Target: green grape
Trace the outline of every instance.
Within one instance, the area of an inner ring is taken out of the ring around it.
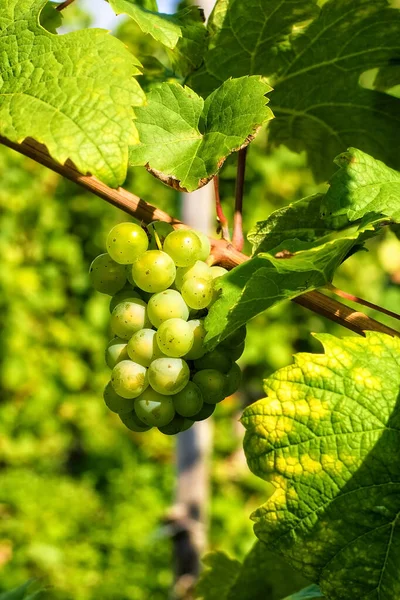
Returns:
[[[194,366],[197,370],[210,369],[214,369],[221,372],[225,374],[229,371],[231,367],[233,362],[231,358],[227,356],[223,349],[216,348],[202,357],[194,361]]]
[[[135,399],[135,411],[140,420],[150,426],[154,426],[161,427],[166,425],[171,422],[175,415],[175,412],[172,399],[169,396],[159,393],[150,387]]]
[[[158,428],[160,432],[166,435],[175,435],[183,430],[185,423],[185,418],[179,415],[175,414],[174,418],[166,425]]]
[[[138,330],[148,327],[150,328],[151,324],[147,315],[147,305],[143,300],[134,298],[130,301],[123,301],[115,307],[111,315],[111,330],[120,338],[127,340]]]
[[[205,354],[204,341],[206,335],[206,331],[204,325],[204,319],[195,319],[188,321],[188,323],[192,329],[194,338],[192,346],[190,350],[183,358],[186,360],[193,360],[201,358]]]
[[[176,318],[166,320],[161,324],[157,332],[157,340],[160,350],[167,356],[177,358],[184,356],[191,348],[193,344],[194,338],[192,327],[187,322],[182,319]]]
[[[226,377],[227,377],[226,396],[230,396],[237,391],[240,385],[242,377],[242,373],[240,368],[237,363],[233,363],[231,369],[227,372]]]
[[[181,267],[177,268],[176,272],[175,285],[178,290],[181,290],[184,283],[186,279],[193,277],[197,277],[203,279],[212,279],[210,271],[210,267],[204,262],[197,260],[195,264],[189,267]]]
[[[201,390],[196,384],[191,381],[189,381],[183,390],[173,396],[174,405],[176,412],[184,417],[191,417],[199,412],[203,404],[203,398]]]
[[[116,393],[125,398],[130,399],[138,396],[148,387],[148,376],[146,368],[129,360],[123,360],[114,367],[111,374],[111,382]]]
[[[204,261],[209,257],[211,250],[211,245],[208,236],[201,232],[195,231],[196,235],[199,237],[201,245],[201,253],[199,257],[199,260]]]
[[[130,286],[123,289],[111,298],[109,308],[111,314],[115,307],[116,306],[123,301],[129,301],[133,299],[142,299],[138,292],[134,290]]]
[[[122,264],[131,264],[142,254],[148,249],[148,239],[144,230],[137,224],[128,222],[124,222],[117,225],[111,229],[107,237],[106,245],[108,253],[115,262]]]
[[[157,239],[155,234],[157,234],[159,242],[162,248],[165,239],[174,229],[171,224],[166,222],[160,221],[155,221],[146,226],[150,236],[149,249],[160,249],[158,244]]]
[[[176,271],[175,265],[171,257],[164,252],[157,250],[149,250],[139,257],[132,266],[132,276],[135,283],[140,289],[146,292],[157,293],[165,290],[174,282]]]
[[[194,420],[192,419],[184,418],[184,423],[182,427],[181,432],[188,430],[194,423]]]
[[[150,430],[151,426],[147,425],[142,421],[138,418],[134,410],[132,410],[126,414],[120,414],[120,418],[122,422],[126,427],[132,431],[137,432],[144,432]]]
[[[172,395],[181,391],[189,381],[190,373],[189,367],[185,361],[179,358],[158,358],[152,362],[148,370],[149,381],[152,388],[158,392],[165,395]]]
[[[108,408],[113,412],[120,414],[124,414],[128,413],[133,410],[134,404],[133,399],[129,399],[122,397],[116,393],[110,381],[105,388],[103,394],[104,401]]]
[[[136,287],[136,285],[133,279],[132,272],[132,265],[130,264],[126,265],[125,264],[126,277],[128,282],[132,287]]]
[[[125,267],[112,260],[109,255],[105,253],[98,256],[94,259],[90,266],[89,273],[89,278],[94,289],[102,293],[110,295],[114,295],[123,288],[126,282],[126,278]]]
[[[195,309],[200,309],[208,307],[211,303],[213,299],[213,285],[212,280],[205,279],[203,278],[192,277],[185,279],[181,289],[181,293],[184,300],[189,307]]]
[[[149,318],[153,326],[157,328],[165,321],[172,318],[178,318],[187,321],[189,314],[189,310],[180,293],[175,290],[169,289],[153,295],[149,301],[147,309]]]
[[[178,267],[186,267],[194,264],[198,259],[202,252],[201,241],[194,231],[180,229],[172,232],[166,237],[163,245],[163,249],[173,260]]]
[[[222,341],[220,345],[229,349],[241,345],[244,341],[246,337],[246,326],[244,325],[235,330],[235,331]]]
[[[195,373],[192,379],[200,389],[205,400],[210,404],[215,404],[221,401],[225,398],[226,382],[226,376],[222,373],[214,369],[205,369]]]
[[[120,338],[116,337],[110,341],[106,349],[105,354],[105,360],[107,365],[111,370],[119,362],[128,358],[127,347],[127,341]]]
[[[205,402],[204,402],[203,406],[197,414],[191,417],[191,419],[195,422],[204,420],[211,416],[214,412],[216,408],[216,404],[209,404]]]
[[[159,348],[156,337],[156,331],[146,328],[138,331],[131,337],[127,345],[127,352],[131,360],[145,367],[149,367],[152,361],[163,356],[163,354]]]
[[[228,349],[224,346],[223,348],[229,355],[233,361],[235,361],[239,359],[242,355],[244,351],[245,347],[245,342],[243,341],[242,343],[235,347]]]
[[[209,268],[211,277],[214,279],[215,279],[222,276],[227,273],[228,273],[227,269],[224,268],[220,266],[213,266]]]

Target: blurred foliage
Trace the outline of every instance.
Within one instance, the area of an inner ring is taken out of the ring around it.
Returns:
[[[90,290],[86,271],[93,257],[104,250],[106,232],[116,223],[127,218],[121,212],[29,160],[0,147],[0,252],[1,258],[0,287],[0,592],[11,589],[33,576],[51,587],[45,596],[54,600],[165,600],[172,578],[170,541],[161,535],[162,521],[174,494],[174,440],[152,431],[143,435],[129,432],[104,405],[101,391],[108,378],[103,352],[108,338],[108,298]],[[241,448],[243,429],[238,421],[242,406],[262,396],[262,377],[289,363],[294,352],[321,350],[309,333],[327,331],[341,335],[347,332],[289,302],[257,317],[249,324],[246,350],[241,362],[245,382],[239,395],[224,402],[216,411],[210,519],[210,549],[222,549],[241,560],[254,542],[249,514],[264,501],[266,484],[248,471]],[[261,135],[248,154],[244,219],[246,230],[275,209],[318,190],[303,157],[282,149],[266,156],[267,139]],[[391,232],[370,244],[370,252],[354,256],[340,268],[334,284],[395,311],[400,301],[400,241]],[[179,196],[142,169],[131,169],[125,186],[150,202],[178,216]],[[235,158],[228,159],[221,176],[221,192],[227,214],[231,217],[234,193]],[[131,31],[132,21],[122,26],[121,35],[134,53],[153,52],[152,44]],[[75,17],[83,23],[81,12]]]

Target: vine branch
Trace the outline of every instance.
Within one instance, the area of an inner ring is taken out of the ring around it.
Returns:
[[[61,11],[68,7],[70,5],[75,1],[73,0],[65,0],[65,1],[58,5],[56,8],[57,11]]]
[[[228,220],[223,211],[220,199],[219,182],[219,177],[217,174],[213,179],[214,187],[215,203],[217,220],[221,229],[222,237],[225,241],[230,241],[230,237]]]
[[[232,242],[235,248],[240,251],[242,250],[244,245],[243,226],[242,212],[243,208],[243,199],[244,189],[245,171],[247,151],[247,146],[238,152],[238,159],[237,172],[235,196],[235,205],[234,218]]]
[[[329,291],[338,296],[351,301],[367,307],[382,313],[390,317],[395,319],[400,320],[400,314],[398,314],[375,304],[364,299],[342,290],[336,287],[331,284],[326,284],[325,288]]]
[[[47,151],[46,147],[29,138],[21,143],[17,143],[0,136],[0,143],[34,160],[98,196],[140,221],[147,223],[156,220],[166,221],[176,228],[189,228],[188,226],[159,209],[149,204],[139,197],[122,188],[115,189],[111,188],[93,176],[80,173],[69,160],[64,166],[53,160]],[[316,291],[312,291],[301,295],[293,299],[294,302],[343,326],[360,335],[364,335],[364,331],[369,330],[381,332],[394,336],[400,337],[399,332],[384,325],[361,312],[356,311],[336,300]],[[230,269],[250,259],[239,251],[231,243],[221,239],[217,240],[210,237],[213,264],[220,264]]]

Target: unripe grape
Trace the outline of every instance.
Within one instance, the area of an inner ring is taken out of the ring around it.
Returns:
[[[126,282],[126,278],[125,267],[112,260],[108,254],[104,253],[96,257],[90,265],[89,276],[91,283],[94,289],[104,294],[113,295],[123,288]]]
[[[147,315],[146,303],[140,299],[133,299],[130,301],[124,301],[116,306],[113,311],[111,317],[111,327],[113,332],[120,338],[127,340],[137,331],[146,327],[150,328],[151,324]]]
[[[171,397],[166,395],[160,394],[149,386],[135,401],[135,411],[140,420],[150,426],[162,427],[171,422],[175,415],[175,411]]]
[[[147,425],[142,421],[138,418],[134,410],[132,410],[126,414],[120,414],[120,418],[122,422],[126,427],[132,431],[137,432],[144,432],[150,430],[151,426]]]
[[[204,325],[204,319],[195,319],[188,321],[188,323],[192,329],[194,338],[192,347],[188,353],[184,355],[184,360],[194,360],[200,358],[204,355],[206,351],[204,345],[204,340],[206,335],[206,331]]]
[[[222,276],[227,273],[228,273],[227,269],[224,268],[220,266],[213,266],[211,267],[210,268],[210,274],[213,279],[215,279]]]
[[[184,356],[191,348],[193,344],[194,338],[192,327],[185,321],[183,319],[173,318],[174,319],[169,319],[161,324],[157,332],[157,340],[159,347],[164,354],[170,357],[178,358]]]
[[[153,295],[149,300],[147,310],[149,319],[154,327],[158,328],[165,321],[172,318],[179,318],[187,321],[189,314],[189,309],[179,292],[175,290],[169,289]]]
[[[191,419],[195,422],[201,421],[206,419],[211,416],[214,412],[216,408],[216,404],[209,404],[205,402],[204,402],[203,406],[197,414],[191,417]]]
[[[110,301],[109,309],[111,313],[118,304],[124,301],[129,301],[133,299],[142,299],[138,292],[133,289],[131,286],[124,288],[119,292],[112,297]]]
[[[110,369],[113,369],[115,365],[119,362],[123,360],[128,359],[127,346],[127,341],[120,338],[116,337],[109,342],[105,352],[105,357],[106,363]]]
[[[133,410],[134,403],[133,399],[128,399],[121,396],[116,393],[110,381],[105,388],[103,394],[104,401],[108,408],[113,412],[120,414],[124,414],[128,413]]]
[[[202,357],[194,361],[194,366],[196,370],[213,369],[221,372],[225,374],[228,372],[231,367],[233,362],[231,358],[228,356],[220,349],[216,348]]]
[[[209,306],[213,299],[213,285],[212,280],[202,278],[193,277],[185,279],[181,289],[181,293],[184,300],[189,307],[195,309],[201,309]]]
[[[194,264],[201,254],[202,251],[201,242],[199,238],[194,231],[180,229],[172,232],[166,237],[163,245],[163,249],[173,260],[178,267],[186,267]]]
[[[117,225],[111,229],[108,235],[106,244],[108,253],[112,259],[121,264],[131,264],[142,254],[148,249],[148,239],[144,230],[137,224],[128,222],[124,222]]]
[[[156,337],[156,331],[146,328],[138,331],[132,335],[127,345],[127,352],[131,360],[145,367],[149,367],[152,361],[163,356],[163,354],[158,345]]]
[[[166,425],[158,428],[160,432],[166,435],[175,435],[180,432],[181,432],[185,424],[185,418],[177,414],[176,413],[172,420]]]
[[[227,380],[226,391],[226,396],[229,396],[235,393],[238,389],[240,385],[242,377],[242,373],[240,368],[237,363],[233,363],[231,368],[226,375]]]
[[[226,376],[222,373],[214,369],[207,369],[196,372],[192,379],[200,389],[205,400],[210,404],[215,404],[221,401],[225,398],[226,384]]]
[[[189,367],[185,361],[179,358],[159,358],[152,362],[148,370],[149,381],[152,388],[158,392],[165,395],[172,395],[181,391],[189,381],[190,373]]]
[[[132,276],[135,283],[142,291],[154,293],[160,292],[170,287],[174,281],[176,272],[176,268],[173,260],[167,253],[157,250],[148,250],[138,258],[132,266]]]
[[[111,380],[112,385],[117,394],[127,399],[139,396],[147,387],[149,382],[148,383],[147,369],[141,365],[125,359],[117,364],[112,371]]]
[[[242,343],[235,347],[226,350],[229,355],[232,359],[234,361],[238,360],[242,355],[244,351],[245,347],[245,342],[243,341]]]
[[[204,261],[209,257],[211,250],[211,246],[209,238],[204,233],[196,231],[196,235],[199,237],[201,245],[201,253],[198,260]]]
[[[191,417],[196,414],[201,410],[203,403],[203,397],[200,388],[196,384],[191,381],[189,381],[183,390],[173,396],[174,405],[176,412],[184,417]]]
[[[204,262],[198,260],[192,266],[186,267],[179,267],[176,271],[175,286],[180,291],[186,279],[193,277],[197,277],[203,279],[211,280],[212,276],[210,272],[210,267]]]
[[[246,337],[246,325],[240,327],[222,341],[220,345],[229,349],[237,346],[243,343]]]

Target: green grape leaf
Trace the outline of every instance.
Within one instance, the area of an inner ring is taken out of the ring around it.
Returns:
[[[273,253],[283,243],[286,250],[293,251],[298,242],[310,242],[329,234],[332,230],[321,216],[321,206],[324,200],[324,194],[316,194],[316,195],[299,200],[273,212],[266,220],[258,222],[249,232],[247,237],[253,246],[253,254],[258,254],[261,252],[269,252]]]
[[[324,598],[320,589],[317,585],[313,584],[313,585],[307,587],[300,591],[285,598],[284,600],[312,600],[316,598]]]
[[[108,0],[116,14],[125,14],[131,17],[145,34],[149,34],[156,40],[166,47],[174,70],[178,74],[186,76],[200,66],[205,50],[207,31],[204,25],[204,15],[202,10],[195,6],[186,7],[172,15],[157,12],[157,8],[151,9],[147,6],[143,6],[135,0]]]
[[[216,286],[219,296],[210,309],[205,321],[207,332],[205,341],[210,349],[214,347],[239,327],[261,312],[284,300],[290,300],[303,293],[321,287],[331,280],[336,269],[347,256],[368,237],[376,234],[379,228],[380,219],[360,224],[352,225],[340,231],[333,231],[323,237],[309,240],[295,239],[282,240],[280,244],[274,247],[273,252],[261,252],[248,261],[240,265],[218,279]],[[318,206],[321,197],[317,196],[314,200]]]
[[[388,0],[327,0],[319,10],[315,0],[273,0],[261,3],[257,0],[220,0],[216,5],[210,28],[210,38],[203,65],[187,83],[199,93],[205,96],[228,76],[237,77],[246,74],[266,75],[274,89],[271,99],[271,106],[276,118],[271,124],[269,138],[272,145],[284,144],[296,152],[305,150],[316,177],[320,180],[327,180],[332,173],[332,159],[350,146],[355,146],[396,168],[400,166],[400,156],[397,150],[400,131],[400,100],[390,95],[361,87],[359,80],[362,73],[374,69],[395,67],[400,51],[400,9],[389,6]]]
[[[134,0],[108,0],[111,7],[116,14],[125,14],[133,19],[145,34],[150,34],[153,38],[169,48],[174,48],[182,34],[180,25],[176,21],[173,15],[159,13],[155,10],[151,10]]]
[[[33,592],[29,593],[29,589],[32,586],[33,580],[29,580],[17,588],[0,594],[0,600],[34,600],[38,598],[42,591],[43,590],[37,590]]]
[[[224,552],[215,552],[207,554],[203,560],[206,568],[203,570],[196,588],[196,597],[202,600],[266,600],[281,600],[283,595],[290,593],[299,587],[308,583],[299,572],[295,571],[280,557],[272,553],[264,543],[257,541],[245,557],[242,563],[229,557]]]
[[[400,597],[400,580],[398,576],[400,551],[400,339],[379,333],[367,332],[366,338],[350,337],[339,339],[327,334],[317,335],[325,350],[324,354],[296,354],[294,364],[277,371],[264,382],[267,397],[251,405],[245,410],[242,421],[246,429],[244,447],[249,467],[257,475],[268,482],[273,491],[262,506],[252,514],[256,536],[318,584],[329,600],[351,600],[355,599],[390,600]]]
[[[137,124],[141,142],[130,149],[130,165],[135,166],[145,166],[165,183],[182,191],[192,191],[206,184],[217,172],[229,154],[246,146],[265,122],[272,118],[272,113],[266,105],[268,100],[265,96],[271,89],[260,77],[255,76],[228,80],[211,94],[205,101],[191,90],[176,83],[165,83],[149,92],[147,105],[137,109]]]
[[[63,164],[69,158],[81,172],[95,175],[108,184],[115,187],[122,183],[126,176],[128,157],[128,146],[138,142],[137,133],[133,120],[134,116],[133,107],[144,102],[144,94],[133,76],[140,74],[138,61],[132,56],[121,42],[101,30],[89,29],[57,36],[45,30],[39,23],[39,16],[47,0],[9,0],[0,6],[0,134],[16,143],[30,137],[46,145],[53,158]]]
[[[203,600],[228,600],[229,592],[232,586],[232,582],[236,580],[241,564],[238,560],[230,558],[225,552],[213,552],[205,555],[202,560],[205,568],[202,573],[196,587],[196,598]]]
[[[400,172],[391,169],[384,164],[359,150],[351,148],[347,152],[338,156],[335,161],[340,169],[331,179],[331,185],[321,205],[321,217],[337,226],[344,223],[362,218],[368,213],[382,214],[396,221],[400,221]]]

